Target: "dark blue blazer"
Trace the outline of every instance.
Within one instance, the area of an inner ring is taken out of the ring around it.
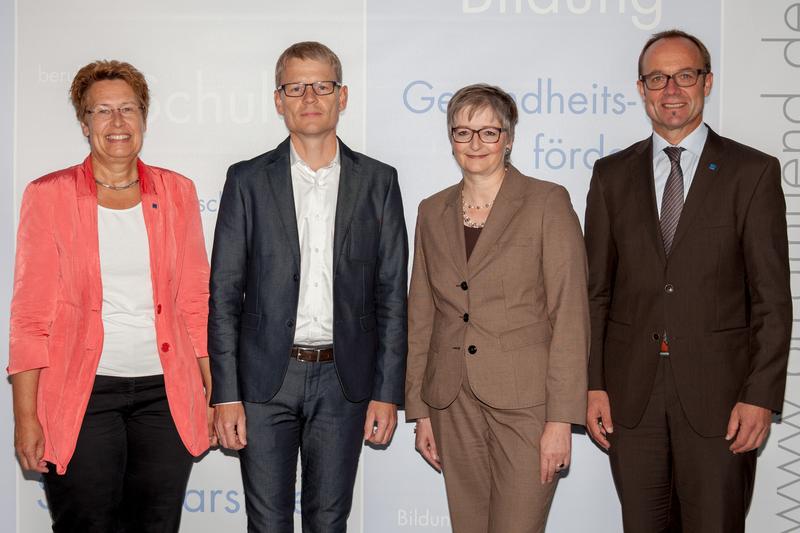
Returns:
[[[290,142],[288,138],[274,150],[229,167],[216,224],[211,266],[209,349],[213,382],[212,403],[236,401],[267,402],[278,392],[287,369],[294,337],[300,284],[300,250],[290,169]],[[404,215],[396,169],[351,150],[339,141],[341,167],[335,221],[333,255],[333,328],[335,365],[344,394],[351,401],[370,399],[401,404],[403,399],[407,338],[407,307],[406,303],[408,247]]]

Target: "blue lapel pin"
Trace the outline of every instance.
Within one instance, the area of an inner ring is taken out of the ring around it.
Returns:
[[[709,163],[708,168],[709,170],[713,171],[717,170],[718,167],[716,163]]]

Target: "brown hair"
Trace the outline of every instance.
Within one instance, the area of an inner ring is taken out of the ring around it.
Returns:
[[[278,59],[275,68],[275,81],[276,89],[281,83],[281,78],[289,60],[294,59],[306,60],[309,59],[329,63],[334,70],[336,79],[331,81],[342,82],[342,65],[337,55],[329,48],[321,43],[313,41],[305,41],[296,43],[287,48]],[[328,80],[314,80],[317,81],[330,81]]]
[[[83,121],[86,110],[86,100],[89,89],[93,83],[103,80],[123,80],[128,84],[136,95],[143,109],[143,116],[146,120],[149,106],[149,89],[143,74],[129,63],[115,60],[98,60],[88,64],[80,69],[74,77],[70,90],[70,96],[72,104],[75,109],[78,120]]]
[[[692,42],[699,50],[702,58],[704,71],[711,72],[711,59],[709,51],[700,39],[690,34],[678,29],[671,29],[654,34],[645,44],[640,54],[638,61],[638,75],[643,76],[643,62],[644,56],[649,47],[659,40],[675,38],[683,38]]]
[[[509,141],[514,141],[515,127],[518,121],[518,111],[514,99],[501,88],[482,83],[467,86],[460,89],[455,93],[448,103],[447,112],[447,118],[448,138],[452,129],[455,125],[455,117],[461,110],[468,110],[468,115],[470,119],[477,111],[488,108],[494,113],[499,120],[503,129],[506,133]],[[505,156],[507,162],[511,159],[508,151]]]

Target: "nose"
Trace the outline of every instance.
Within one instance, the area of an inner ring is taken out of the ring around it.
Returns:
[[[664,89],[664,93],[675,94],[681,91],[681,88],[677,84],[674,78],[670,77],[667,82],[667,84]]]
[[[122,113],[120,109],[112,109],[112,116],[111,120],[114,125],[121,125],[124,123],[124,119]]]
[[[307,85],[305,92],[303,96],[303,101],[309,103],[315,102],[318,98],[316,94],[311,85]]]
[[[480,149],[482,146],[482,142],[478,133],[473,131],[473,135],[469,143],[471,149],[476,150]]]

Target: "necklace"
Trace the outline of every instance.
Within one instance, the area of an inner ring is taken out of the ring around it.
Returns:
[[[468,209],[473,209],[477,210],[488,209],[492,207],[494,200],[491,201],[482,205],[470,205],[464,198],[462,193],[462,207],[463,224],[468,227],[473,228],[483,228],[486,223],[486,219],[479,221],[473,220],[468,214]]]
[[[107,189],[115,191],[120,191],[128,189],[139,183],[139,179],[138,178],[128,183],[123,185],[113,185],[105,183],[95,179],[95,183]]]

